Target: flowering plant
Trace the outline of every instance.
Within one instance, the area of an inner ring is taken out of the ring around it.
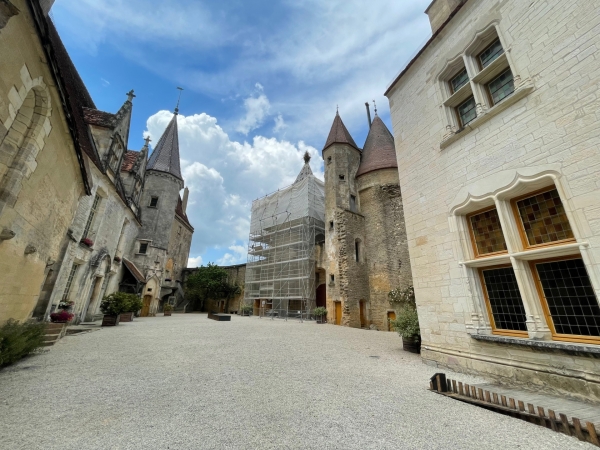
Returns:
[[[114,256],[114,261],[119,262],[123,261],[122,260],[122,258],[118,256]]]
[[[64,300],[59,303],[58,308],[60,310],[64,310],[68,311],[69,310],[73,307],[75,302],[73,301],[68,301]]]
[[[91,239],[87,238],[85,238],[80,241],[80,242],[85,245],[89,247],[92,247],[94,243]]]
[[[50,314],[50,318],[53,323],[65,323],[69,322],[74,318],[74,314],[71,313],[65,310],[61,310],[61,311]]]

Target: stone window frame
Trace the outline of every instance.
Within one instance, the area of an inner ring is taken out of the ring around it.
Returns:
[[[149,204],[146,206],[149,208],[157,209],[158,208],[159,196],[151,196],[150,199]],[[154,199],[156,199],[156,202],[153,206],[152,203]]]
[[[450,59],[437,76],[437,89],[440,95],[441,102],[442,120],[446,123],[445,132],[440,143],[440,149],[444,149],[457,140],[461,138],[533,91],[534,87],[530,78],[521,81],[521,75],[513,60],[511,53],[512,48],[499,30],[498,21],[494,21],[481,31],[476,33],[469,44],[462,49],[459,54]],[[512,72],[513,77],[514,89],[512,93],[494,105],[487,86],[508,69]],[[477,57],[491,44],[496,40],[500,41],[504,52],[486,67],[482,69]],[[462,124],[456,108],[471,98],[475,99],[476,117],[466,124]],[[470,81],[454,92],[449,82],[464,68]]]
[[[458,263],[462,267],[464,285],[467,295],[472,301],[471,321],[466,327],[470,335],[507,335],[494,330],[488,314],[488,308],[483,287],[478,273],[480,269],[511,265],[514,270],[526,313],[528,334],[526,338],[568,342],[600,344],[600,340],[592,336],[558,335],[553,330],[551,319],[547,313],[545,302],[535,280],[535,275],[532,270],[531,263],[556,258],[563,259],[582,258],[597,299],[600,304],[600,270],[593,262],[589,248],[589,243],[583,240],[581,230],[584,226],[569,199],[568,188],[563,185],[563,180],[555,173],[545,173],[535,177],[525,177],[517,176],[508,186],[478,197],[468,195],[468,199],[452,209],[451,223],[453,230],[460,235],[460,246],[464,259]],[[548,245],[529,248],[524,245],[519,231],[518,218],[515,214],[511,204],[513,199],[529,195],[553,187],[557,189],[573,232],[575,239],[571,241],[554,243]],[[507,247],[507,253],[478,257],[472,245],[467,217],[473,213],[493,206],[497,208]]]
[[[138,243],[137,250],[139,250],[135,253],[138,255],[148,255],[148,250],[152,241],[150,240],[142,239],[138,239]],[[141,252],[141,247],[144,243],[146,245],[145,252]]]

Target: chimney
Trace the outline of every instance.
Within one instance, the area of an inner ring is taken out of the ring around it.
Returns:
[[[366,106],[368,120],[369,128],[370,128],[372,123],[370,111],[370,107],[368,102],[365,102],[365,106]]]
[[[189,189],[186,187],[185,186],[182,202],[182,208],[185,215],[187,207],[189,193]]]
[[[56,0],[39,0],[40,5],[44,16],[47,16],[55,1]]]
[[[439,29],[457,8],[467,1],[465,0],[433,0],[432,2],[425,11],[425,12],[429,17],[433,35]]]

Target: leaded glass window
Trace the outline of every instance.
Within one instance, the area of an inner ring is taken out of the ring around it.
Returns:
[[[463,127],[476,118],[476,106],[474,97],[470,97],[470,98],[457,107],[457,111],[460,121],[461,128]]]
[[[486,68],[489,65],[500,56],[504,53],[504,51],[500,42],[498,38],[496,40],[480,53],[478,58],[482,69]]]
[[[463,68],[463,69],[450,80],[450,84],[452,91],[452,93],[454,93],[469,82],[469,78],[466,69]]]
[[[517,208],[528,244],[531,246],[573,239],[574,236],[565,211],[559,195],[557,189],[552,189],[523,199],[516,202]]]
[[[535,263],[535,267],[537,274],[555,331],[558,334],[600,337],[600,308],[582,259],[577,258],[559,261]]]
[[[495,329],[504,330],[510,330],[514,332],[527,332],[526,315],[516,278],[512,267],[502,267],[504,268],[482,269],[481,271],[486,297],[491,315],[493,319]]]
[[[483,255],[487,254],[507,251],[507,248],[500,221],[497,210],[495,208],[469,216],[469,223],[474,244],[477,255]]]
[[[512,73],[510,69],[508,69],[488,84],[488,87],[493,104],[497,104],[505,98],[512,94],[514,91],[514,81]]]

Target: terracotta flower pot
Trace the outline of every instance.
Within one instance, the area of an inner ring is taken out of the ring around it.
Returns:
[[[402,340],[403,346],[403,350],[406,351],[414,353],[420,353],[421,347],[421,342],[420,337],[416,337],[406,338],[403,337]]]

